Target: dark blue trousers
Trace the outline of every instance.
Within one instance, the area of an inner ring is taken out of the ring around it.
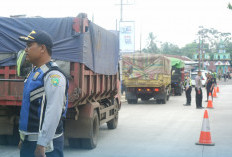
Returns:
[[[62,134],[62,136],[57,138],[53,140],[54,150],[52,152],[46,153],[46,157],[61,157],[65,156],[63,154],[64,141],[64,137]],[[20,157],[34,157],[34,152],[36,148],[37,142],[35,141],[25,141],[27,140],[23,141],[22,146],[20,152]]]

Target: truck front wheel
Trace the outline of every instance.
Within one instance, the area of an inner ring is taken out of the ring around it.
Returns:
[[[93,115],[91,132],[90,138],[82,139],[81,140],[81,147],[84,149],[92,149],[96,147],[97,146],[97,142],[99,131],[99,120],[97,111],[95,110]]]

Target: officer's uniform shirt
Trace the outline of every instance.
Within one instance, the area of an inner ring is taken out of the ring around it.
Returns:
[[[191,79],[189,77],[185,79],[185,87],[188,88],[191,86]]]
[[[62,111],[64,111],[65,107],[66,97],[65,93],[66,87],[66,79],[64,75],[60,72],[57,70],[52,70],[45,75],[44,80],[44,85],[46,101],[46,107],[42,124],[41,129],[40,127],[38,138],[37,144],[41,145],[46,147],[53,139],[55,135],[56,131],[62,115]],[[25,135],[36,134],[38,134],[38,133],[34,133],[26,132],[22,130],[18,130]],[[40,67],[40,69],[47,68],[46,64],[45,64]],[[24,116],[23,114],[19,117]]]
[[[207,83],[207,89],[210,89],[214,83],[214,78],[210,78]]]
[[[66,82],[65,76],[60,72],[56,70],[52,70],[54,71],[51,71],[45,76],[44,81],[45,93],[47,101],[47,107],[46,105],[45,115],[42,127],[42,130],[40,131],[38,139],[37,144],[44,146],[47,146],[52,139],[54,138],[55,132],[56,130],[62,114],[62,110],[64,106],[64,103],[66,100],[65,94]]]
[[[195,83],[196,83],[195,87],[199,90],[201,88],[202,88],[201,76],[199,76],[197,75],[195,79]]]

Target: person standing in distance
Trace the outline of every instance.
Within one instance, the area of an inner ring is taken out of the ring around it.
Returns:
[[[209,74],[206,84],[207,94],[207,98],[206,102],[208,102],[209,98],[209,93],[211,93],[212,100],[213,102],[213,95],[212,97],[215,84],[214,81],[215,79],[212,77],[214,76]]]
[[[65,116],[67,108],[68,102],[68,80],[63,72],[59,68],[55,62],[51,61],[53,43],[51,38],[46,32],[38,30],[34,30],[27,36],[20,36],[19,40],[26,42],[26,59],[35,66],[30,73],[24,81],[24,85],[22,105],[20,113],[19,127],[20,139],[19,145],[20,151],[20,157],[63,157],[63,147],[64,143],[63,128],[63,120]]]
[[[202,84],[201,71],[198,71],[198,74],[195,79],[196,86],[195,84],[196,98],[196,108],[198,109],[202,109],[203,108],[202,105]]]
[[[191,77],[190,79],[189,74],[186,74],[186,76],[184,84],[186,97],[186,102],[187,100],[186,104],[183,105],[185,106],[190,106],[191,104],[191,94],[192,88]]]

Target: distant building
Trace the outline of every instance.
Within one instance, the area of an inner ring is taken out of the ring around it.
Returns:
[[[198,65],[198,62],[195,61],[186,56],[173,55],[165,54],[164,55],[164,56],[176,58],[183,60],[185,64],[185,71],[191,71],[195,70]]]
[[[222,40],[220,43],[218,52],[214,53],[203,53],[204,67],[205,70],[216,71],[216,73],[221,74],[227,73],[228,72],[232,70],[230,64],[231,66],[231,60],[230,53],[227,53],[225,49],[225,46]],[[193,59],[196,61],[198,61],[199,53],[195,53],[194,55],[193,53]]]

